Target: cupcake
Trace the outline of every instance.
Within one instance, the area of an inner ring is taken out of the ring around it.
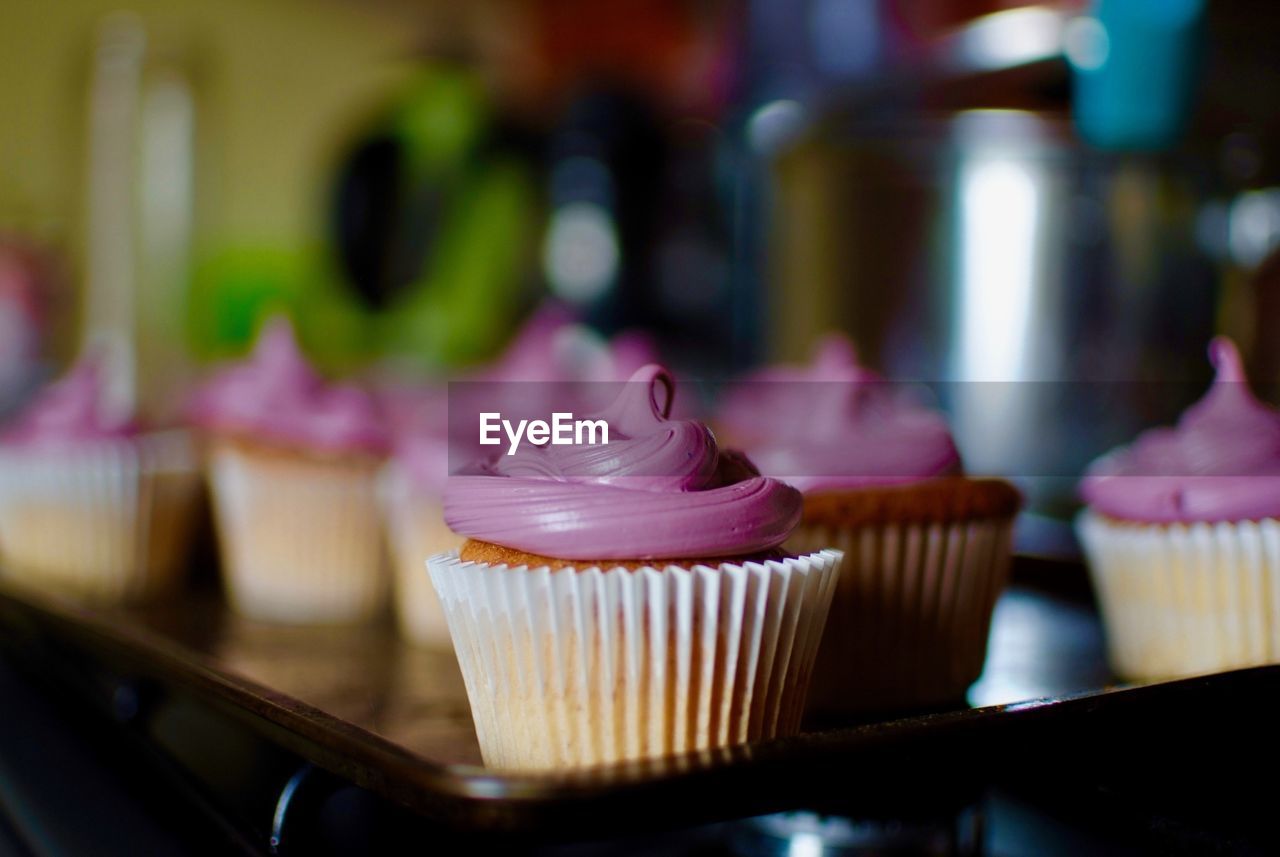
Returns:
[[[1019,492],[1004,480],[968,478],[943,416],[913,400],[906,390],[859,366],[849,341],[833,335],[820,343],[811,366],[779,366],[758,373],[731,390],[719,414],[722,423],[764,473],[792,484],[804,493],[803,518],[785,547],[800,554],[821,547],[836,547],[845,554],[810,693],[810,713],[817,718],[935,706],[959,702],[983,669],[992,611],[1009,572],[1012,524],[1021,503]]]
[[[483,757],[489,767],[530,770],[575,767],[728,746],[795,732],[840,558],[838,550],[796,555],[779,549],[800,516],[801,495],[778,481],[762,477],[741,454],[719,450],[710,431],[701,423],[668,419],[674,385],[666,371],[650,365],[639,370],[600,418],[609,426],[608,444],[522,446],[512,455],[500,453],[450,478],[445,495],[445,521],[467,539],[461,550],[429,559],[430,578],[440,596],[469,696]]]
[[[9,578],[22,585],[64,593],[98,603],[134,602],[169,593],[180,582],[182,567],[199,504],[200,480],[190,438],[184,430],[144,431],[128,417],[114,413],[107,403],[104,363],[94,356],[80,361],[66,376],[42,392],[0,439],[0,567]]]
[[[443,612],[423,566],[427,557],[460,547],[463,540],[448,528],[443,517],[443,491],[448,472],[448,441],[444,433],[409,433],[396,442],[395,455],[382,472],[380,490],[392,561],[395,612],[401,634],[410,641],[433,646],[449,646],[449,635]]]
[[[192,418],[205,430],[207,466],[229,600],[234,609],[249,618],[301,624],[358,622],[377,615],[386,604],[389,576],[385,566],[375,478],[389,448],[389,439],[372,396],[353,386],[327,383],[310,367],[297,346],[288,322],[277,318],[264,329],[249,360],[219,372],[197,393]]]
[[[1087,507],[1077,522],[1103,615],[1109,655],[1114,671],[1128,680],[1149,680],[1193,675],[1280,661],[1280,617],[1275,608],[1280,587],[1280,413],[1258,401],[1249,390],[1236,347],[1227,339],[1213,340],[1208,350],[1217,374],[1209,393],[1181,416],[1175,428],[1149,429],[1128,446],[1112,451],[1091,465],[1080,488]]]
[[[448,396],[442,387],[423,387],[416,390],[387,390],[384,398],[396,438],[393,455],[382,475],[382,499],[394,569],[394,598],[399,628],[408,640],[426,645],[449,645],[449,633],[440,605],[423,563],[428,556],[460,547],[463,541],[443,521],[443,490],[449,471],[450,445],[460,460],[481,454],[474,420],[459,420],[453,438],[449,439]],[[555,410],[571,412],[596,409],[585,406],[593,396],[619,383],[654,358],[653,346],[642,334],[626,333],[608,342],[586,327],[573,323],[572,316],[552,305],[535,313],[496,362],[459,380],[453,393],[463,414],[493,408],[531,418],[546,418]]]

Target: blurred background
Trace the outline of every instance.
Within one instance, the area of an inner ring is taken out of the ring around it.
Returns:
[[[971,471],[1018,475],[1032,497],[1024,550],[1066,551],[1075,477],[1092,456],[1186,406],[1210,378],[1204,347],[1215,331],[1238,339],[1259,390],[1280,380],[1280,338],[1267,335],[1280,313],[1280,111],[1274,110],[1280,7],[1260,0],[802,0],[704,1],[442,0],[135,0],[7,0],[0,20],[0,420],[93,338],[116,342],[136,368],[143,412],[164,418],[203,364],[242,353],[265,315],[288,311],[310,355],[330,372],[439,377],[493,357],[534,308],[552,299],[604,334],[645,329],[681,374],[721,379],[765,361],[805,359],[819,334],[841,329],[855,338],[862,361],[892,378],[937,384]]]

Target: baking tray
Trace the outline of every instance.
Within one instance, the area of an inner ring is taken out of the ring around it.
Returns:
[[[1029,759],[1060,783],[1075,782],[1062,771],[1112,772],[1117,758],[1162,760],[1170,734],[1234,706],[1256,706],[1280,689],[1280,668],[1269,667],[1142,687],[1108,685],[1096,617],[1087,599],[1036,584],[1060,577],[1024,571],[998,607],[988,671],[973,691],[974,700],[1002,703],[840,726],[750,746],[546,775],[496,773],[482,767],[460,674],[450,652],[410,646],[398,639],[390,623],[366,628],[288,628],[249,622],[229,612],[215,592],[145,609],[99,610],[0,586],[0,642],[5,652],[154,749],[246,828],[279,837],[278,825],[263,817],[309,769],[384,800],[396,812],[444,832],[583,837],[679,827],[802,808],[861,815],[948,812],[994,782],[1027,782]]]

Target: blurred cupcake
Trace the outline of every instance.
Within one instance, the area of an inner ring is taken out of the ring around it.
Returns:
[[[328,384],[305,362],[287,321],[278,318],[265,327],[249,360],[221,371],[200,390],[193,407],[195,421],[207,431],[207,464],[230,604],[240,613],[251,618],[294,623],[342,623],[368,619],[384,609],[388,588],[375,479],[390,443],[372,396],[353,386]]]
[[[45,389],[0,439],[0,569],[20,584],[57,591],[100,603],[137,601],[165,594],[178,584],[200,496],[200,481],[189,435],[179,430],[147,432],[122,415],[112,413],[106,402],[104,364],[93,356],[78,363],[63,379]]]
[[[427,645],[449,646],[449,634],[439,600],[431,585],[425,566],[426,557],[461,547],[462,541],[444,522],[442,497],[448,472],[448,442],[444,433],[417,432],[404,435],[396,443],[394,456],[382,472],[380,490],[393,564],[394,603],[399,628],[406,639]]]
[[[617,384],[626,381],[635,371],[659,358],[648,335],[630,330],[608,340],[587,326],[575,322],[572,313],[555,304],[548,304],[533,315],[496,361],[478,371],[467,374],[454,384],[451,399],[461,405],[462,418],[453,429],[456,454],[458,441],[471,441],[476,433],[474,414],[483,409],[498,410],[510,417],[547,419],[553,410],[596,411],[610,404],[617,392]],[[474,451],[478,454],[486,451],[477,446]]]
[[[1127,679],[1144,680],[1192,675],[1280,661],[1280,616],[1275,607],[1280,589],[1280,413],[1258,401],[1250,392],[1235,345],[1221,337],[1211,342],[1209,353],[1218,375],[1206,397],[1185,412],[1174,428],[1152,429],[1092,464],[1080,490],[1088,506],[1077,522],[1104,617],[1110,659],[1116,672]]]
[[[382,476],[382,497],[392,553],[396,612],[400,629],[407,639],[427,645],[449,645],[449,631],[424,564],[428,556],[460,547],[463,541],[443,521],[443,490],[449,472],[450,446],[454,457],[464,462],[486,450],[478,444],[475,417],[481,410],[500,410],[506,415],[546,419],[554,411],[580,412],[599,408],[592,401],[604,393],[616,393],[617,385],[602,382],[624,382],[635,370],[653,360],[655,349],[644,335],[632,333],[607,341],[586,327],[573,323],[571,314],[551,305],[535,313],[496,362],[462,378],[449,395],[442,386],[387,391],[385,402],[396,436],[395,451]],[[459,416],[452,439],[449,435],[449,398],[457,399]]]
[[[902,388],[857,365],[851,343],[835,335],[821,342],[811,366],[767,368],[731,390],[719,415],[726,432],[738,440],[763,473],[794,485],[804,493],[803,519],[785,546],[798,553],[831,546],[845,553],[825,635],[818,656],[808,710],[818,717],[922,707],[959,701],[982,672],[993,606],[1007,579],[1011,549],[1011,527],[1021,502],[1017,490],[1006,481],[967,478],[944,417],[912,400]]]
[[[800,516],[800,495],[777,481],[761,477],[741,455],[718,450],[711,432],[700,423],[667,419],[674,387],[666,371],[650,365],[637,372],[602,418],[610,429],[608,445],[523,446],[512,455],[500,454],[450,479],[445,496],[445,520],[468,540],[460,551],[430,558],[431,579],[440,595],[468,692],[485,763],[498,768],[543,769],[580,766],[726,746],[795,732],[839,560],[838,551],[796,556],[778,550]]]

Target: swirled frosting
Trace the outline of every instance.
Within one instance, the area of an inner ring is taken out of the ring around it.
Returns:
[[[449,441],[446,433],[421,433],[402,434],[396,438],[394,445],[394,459],[408,479],[408,484],[418,495],[438,499],[443,493],[449,474]]]
[[[101,354],[92,353],[79,360],[67,374],[41,391],[0,438],[5,444],[30,446],[71,444],[108,439],[131,438],[138,430],[137,424],[126,415],[114,413],[108,405],[105,390],[106,363]]]
[[[782,479],[807,493],[906,483],[961,472],[961,460],[943,415],[918,403],[899,385],[889,382],[858,364],[854,348],[847,338],[832,334],[822,339],[809,366],[773,366],[749,377],[729,394],[719,416],[764,474]]]
[[[551,303],[538,311],[524,325],[498,360],[478,371],[456,378],[451,390],[443,383],[405,387],[384,387],[379,395],[394,437],[395,457],[416,492],[437,498],[442,492],[450,469],[450,459],[464,463],[487,452],[477,442],[475,419],[481,411],[497,411],[514,418],[546,418],[554,411],[580,412],[594,410],[609,402],[600,396],[612,393],[638,369],[656,360],[656,351],[651,339],[641,332],[624,332],[607,341],[590,329],[574,322],[571,313]],[[448,414],[451,402],[462,415],[451,428]]]
[[[1152,429],[1142,433],[1133,443],[1112,451],[1093,463],[1081,485],[1081,495],[1094,510],[1115,518],[1157,523],[1251,520],[1280,516],[1280,412],[1261,403],[1250,390],[1236,346],[1226,338],[1216,338],[1209,345],[1209,356],[1217,375],[1208,393],[1180,417],[1176,426]]]
[[[531,316],[498,359],[478,373],[472,380],[491,382],[622,382],[638,369],[656,360],[656,351],[649,337],[637,331],[626,331],[608,341],[590,328],[576,322],[569,311],[555,304],[547,304]]]
[[[598,416],[611,427],[608,445],[523,446],[513,455],[496,455],[450,478],[445,494],[445,520],[456,533],[523,551],[569,559],[629,559],[714,557],[752,554],[780,545],[798,522],[801,509],[800,493],[776,480],[762,477],[742,454],[720,450],[710,430],[700,422],[669,419],[674,382],[666,370],[652,364],[637,370],[613,404]]]
[[[331,453],[354,452],[381,454],[389,447],[388,433],[373,396],[355,385],[328,383],[314,370],[300,351],[288,321],[282,317],[273,319],[264,327],[248,360],[217,373],[197,392],[190,411],[192,421],[215,432],[239,435]]]

